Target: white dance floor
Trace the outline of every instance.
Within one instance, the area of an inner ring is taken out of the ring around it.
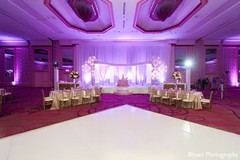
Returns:
[[[129,106],[128,104],[120,107],[108,110],[49,126],[12,136],[0,139],[0,160],[189,160],[229,160],[240,159],[240,149],[239,144],[240,140],[240,136],[235,134],[199,125],[185,121],[144,110]]]

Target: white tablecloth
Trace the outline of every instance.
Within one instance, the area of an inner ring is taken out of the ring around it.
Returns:
[[[201,98],[203,97],[203,93],[201,92],[192,92],[194,93],[190,93],[190,99],[194,101],[193,102],[192,109],[193,109],[197,110],[202,109]]]
[[[191,108],[195,110],[199,110],[202,109],[201,98],[203,97],[203,93],[201,92],[200,92],[193,91],[189,92],[189,100],[191,100],[194,102],[191,104]],[[159,91],[160,91],[161,94],[165,94],[170,92],[174,93],[172,92],[177,92],[174,90],[166,90],[150,89],[152,90],[150,94],[150,100],[153,100],[153,94],[156,94],[158,90]],[[181,91],[182,93],[186,91]],[[179,94],[181,93],[178,90]]]
[[[53,100],[52,106],[51,109],[58,109],[60,108],[59,106],[59,102],[58,102],[62,97],[63,99],[63,93],[64,91],[62,90],[58,90],[60,91],[51,91],[49,95],[50,95],[50,96]],[[65,92],[70,92],[70,96],[69,105],[71,105],[71,98],[77,94],[76,92],[80,92],[79,95],[80,95],[79,99],[80,98],[77,104],[78,105],[82,104],[83,101],[82,96],[82,92],[83,90],[70,90]],[[93,96],[92,90],[84,90],[87,92],[90,94],[90,102],[93,102],[94,101]]]
[[[0,93],[2,94],[6,92],[7,91],[3,88],[0,88]]]

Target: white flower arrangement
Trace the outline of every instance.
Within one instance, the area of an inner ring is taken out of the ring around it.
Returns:
[[[181,80],[182,78],[182,76],[180,72],[178,71],[174,71],[172,75],[172,78],[176,80]]]
[[[69,74],[70,78],[75,79],[79,78],[79,75],[77,71],[73,71]]]

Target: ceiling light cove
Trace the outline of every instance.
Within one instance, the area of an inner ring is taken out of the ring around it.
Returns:
[[[154,1],[152,6],[151,8],[151,12],[150,16],[152,20],[157,21],[164,21],[169,17],[170,17],[180,4],[183,0],[157,0],[155,1]]]
[[[60,0],[62,1],[56,0],[44,0],[44,4],[66,25],[71,28],[78,30],[82,32],[91,33],[104,33],[113,28],[114,27],[113,10],[111,1],[107,0]]]
[[[85,22],[91,21],[95,21],[98,17],[97,7],[96,6],[96,2],[91,0],[68,0],[68,2],[71,7],[77,16],[80,18]]]
[[[208,3],[208,0],[196,0],[192,1],[186,0],[140,0],[137,4],[137,5],[134,22],[134,27],[140,31],[145,33],[148,32],[153,32],[158,33],[167,31],[181,26],[185,23],[194,15],[205,5]]]

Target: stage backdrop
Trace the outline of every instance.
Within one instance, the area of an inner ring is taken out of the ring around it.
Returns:
[[[87,61],[90,56],[94,56],[97,58],[97,62],[95,66],[95,83],[103,83],[116,84],[117,80],[121,78],[122,74],[129,79],[131,84],[146,83],[151,83],[151,71],[152,63],[151,61],[152,57],[159,57],[161,62],[162,63],[167,66],[167,72],[161,73],[161,70],[157,81],[162,83],[171,81],[170,77],[174,69],[174,55],[172,47],[169,44],[160,42],[104,42],[83,42],[75,46],[74,57],[74,68],[80,73],[80,77],[83,82],[87,83],[91,81],[91,73],[84,73],[82,70],[82,65]]]

